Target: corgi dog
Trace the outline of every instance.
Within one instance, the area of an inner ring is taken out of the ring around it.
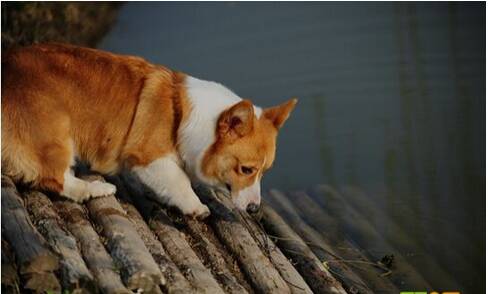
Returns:
[[[55,192],[76,202],[115,193],[116,187],[110,183],[85,181],[75,176],[72,169],[76,159],[89,163],[92,170],[104,174],[115,174],[127,168],[155,192],[160,203],[176,207],[184,214],[202,218],[210,214],[208,207],[202,203],[192,189],[191,183],[198,183],[229,191],[235,205],[241,210],[256,211],[260,203],[260,181],[264,173],[272,166],[275,156],[277,133],[289,116],[297,101],[293,99],[279,106],[263,109],[240,97],[220,84],[199,79],[146,61],[138,57],[118,55],[98,50],[60,44],[41,44],[10,50],[2,56],[2,112],[1,123],[2,172],[18,182],[26,183],[38,188]]]

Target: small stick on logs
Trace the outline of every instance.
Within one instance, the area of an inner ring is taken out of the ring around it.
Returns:
[[[169,218],[163,210],[158,209],[153,216],[149,223],[158,237],[165,247],[173,260],[181,269],[186,269],[186,273],[189,279],[194,282],[194,285],[200,293],[224,293],[222,289],[212,275],[209,269],[206,268],[186,240],[183,233],[181,233],[174,227]]]
[[[316,205],[311,207],[308,203],[306,195],[302,195],[300,199],[300,203],[295,202],[293,204],[285,195],[278,191],[272,190],[265,196],[270,203],[277,212],[286,219],[286,221],[292,228],[304,241],[308,242],[309,246],[320,260],[325,261],[333,260],[336,262],[328,262],[330,270],[342,283],[344,288],[351,292],[358,291],[361,293],[373,293],[382,292],[392,293],[398,290],[389,279],[381,277],[378,271],[364,254],[352,244],[344,238],[341,233],[337,233],[330,235],[328,229],[334,226],[334,220],[330,220],[333,224],[318,231],[311,227],[302,219],[297,210],[303,211],[303,213],[308,213],[306,219],[308,219],[309,214],[314,215],[318,223],[328,218],[327,213],[320,214],[321,218],[315,214]],[[354,261],[354,263],[346,263],[342,260]],[[316,220],[312,218],[308,220]]]
[[[19,294],[20,292],[19,283],[19,279],[15,265],[13,256],[9,246],[6,241],[2,239],[1,246],[1,291],[5,293]]]
[[[187,219],[186,222],[187,227],[193,239],[195,239],[205,252],[206,258],[211,266],[215,276],[220,282],[223,286],[227,293],[249,293],[244,287],[240,285],[227,266],[226,262],[216,245],[212,242],[204,235],[203,231],[205,230],[204,225],[202,222],[192,219]]]
[[[190,293],[194,291],[190,284],[183,275],[178,268],[170,258],[160,242],[148,226],[139,212],[134,206],[130,194],[125,185],[119,177],[111,177],[107,180],[117,186],[117,197],[122,201],[121,204],[127,213],[128,218],[132,221],[142,239],[158,265],[166,280],[164,287],[167,293]]]
[[[174,262],[196,289],[198,293],[224,293],[224,292],[213,276],[210,270],[206,268],[188,243],[184,234],[178,231],[164,210],[157,204],[149,200],[151,192],[146,189],[137,179],[128,174],[124,174],[123,177],[127,188],[131,193],[133,202],[142,213],[144,218],[148,222],[149,226],[156,235]]]
[[[62,221],[54,210],[51,202],[46,195],[36,191],[31,191],[24,194],[26,206],[32,217],[31,219],[50,245],[53,250],[61,257],[61,280],[63,288],[71,291],[80,289],[82,292],[93,293],[98,290],[93,277],[89,271],[79,252],[76,240],[70,233],[63,229]]]
[[[111,257],[107,252],[94,229],[87,218],[84,207],[79,204],[66,200],[61,200],[54,203],[58,213],[64,220],[68,229],[78,240],[81,252],[88,267],[97,281],[99,287],[102,292],[108,294],[127,294],[132,293],[123,285],[118,273],[114,270],[116,267]]]
[[[272,292],[281,293],[291,293],[290,289],[271,262],[263,253],[247,229],[238,220],[238,218],[233,210],[234,206],[227,197],[203,187],[198,187],[198,193],[201,198],[210,208],[212,212],[211,221],[215,231],[219,237],[239,260],[241,267],[258,292],[268,293]]]
[[[412,285],[422,285],[422,287],[427,289],[432,288],[427,280],[411,265],[409,261],[387,242],[384,239],[384,238],[369,221],[367,217],[362,216],[353,206],[347,204],[344,199],[344,196],[331,188],[326,195],[320,193],[322,191],[317,191],[316,197],[328,197],[327,199],[331,202],[342,203],[343,209],[341,219],[344,223],[344,226],[359,236],[363,236],[363,240],[370,242],[370,240],[376,240],[376,242],[371,244],[377,248],[381,246],[381,250],[395,256],[395,269],[393,273],[389,278],[393,282],[397,281],[398,282],[402,281],[407,284]]]
[[[415,268],[424,276],[430,276],[435,273],[438,280],[450,281],[455,279],[452,274],[439,264],[427,250],[423,249],[423,246],[413,238],[393,219],[389,219],[388,222],[389,231],[395,234],[386,234],[385,241],[398,252],[409,250],[411,252],[416,252],[416,256],[423,256],[415,260]],[[368,218],[368,216],[380,216],[386,212],[378,206],[370,196],[365,194],[359,187],[342,187],[340,194],[341,198],[346,205],[354,207],[356,212],[364,218]],[[459,252],[455,251],[449,256],[453,260],[457,260],[457,267],[465,269],[466,272],[475,272],[473,264],[466,259],[459,256]],[[401,264],[399,268],[394,266],[393,271],[393,277],[397,272],[401,277],[402,273],[410,274],[409,269],[403,270]],[[474,252],[473,243],[467,242],[465,248],[466,252]],[[315,189],[326,202],[328,197],[324,194],[320,194],[320,190],[325,187],[321,185]],[[456,231],[451,231],[450,234],[458,234],[455,238],[462,239],[462,236]],[[408,215],[408,209],[405,205],[405,215]],[[370,221],[371,225],[375,225],[371,219]],[[395,258],[397,266],[399,260]],[[409,264],[412,261],[408,260]]]
[[[127,286],[130,290],[157,291],[163,278],[158,266],[145,246],[133,224],[127,217],[126,213],[113,195],[90,199],[86,205],[90,213],[91,217],[102,229],[102,234],[107,240],[107,247],[115,261],[122,265],[122,276]],[[84,180],[94,180],[105,181],[101,176],[84,176]]]
[[[293,294],[312,294],[313,292],[300,274],[283,253],[279,247],[273,242],[266,232],[263,231],[254,220],[246,213],[241,213],[242,218],[248,225],[249,230],[253,235],[256,241],[263,251],[269,253],[269,258],[289,287]]]
[[[58,259],[49,249],[45,240],[34,227],[30,220],[27,212],[24,207],[21,199],[14,184],[10,178],[2,175],[1,199],[2,209],[1,217],[2,223],[2,234],[10,245],[14,252],[21,276],[25,283],[25,288],[38,292],[48,289],[55,291],[60,291],[60,286],[58,281],[52,272],[58,269],[59,265]]]
[[[342,286],[329,272],[303,241],[286,223],[271,207],[263,203],[261,208],[263,212],[263,216],[262,221],[267,231],[281,238],[278,242],[279,245],[284,251],[296,264],[296,266],[312,290],[317,293],[346,293]]]

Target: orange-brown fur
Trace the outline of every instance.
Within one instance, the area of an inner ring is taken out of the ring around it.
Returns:
[[[140,58],[113,54],[97,50],[57,44],[47,44],[18,49],[2,55],[2,172],[50,190],[61,191],[63,184],[63,173],[71,164],[74,155],[91,164],[92,169],[104,173],[115,173],[124,165],[144,165],[176,148],[176,130],[189,112],[189,105],[182,87],[185,75],[160,66],[153,65]]]
[[[97,50],[58,44],[44,44],[14,50],[6,53],[2,58],[2,172],[16,179],[56,192],[63,191],[65,177],[75,157],[90,164],[93,170],[106,174],[117,173],[121,168],[146,167],[170,154],[180,163],[178,134],[191,114],[194,96],[187,93],[187,75],[151,64],[140,58],[113,54]],[[259,200],[259,190],[246,189],[257,184],[265,171],[270,168],[274,160],[278,131],[294,107],[297,100],[292,100],[279,106],[265,109],[259,117],[255,115],[252,103],[247,100],[241,100],[219,114],[213,143],[205,150],[201,163],[201,173],[209,184],[218,186],[227,185],[236,199],[239,191],[250,191],[255,200]],[[163,183],[187,190],[181,197],[189,204],[185,206],[178,201],[180,208],[190,213],[208,214],[208,209],[200,203],[192,191],[187,177],[180,168],[184,168],[182,164],[175,166],[170,163],[173,173],[164,174],[174,177],[178,183]],[[161,195],[163,200],[179,195]],[[140,173],[148,177],[144,169],[138,169]],[[82,194],[74,200],[87,199]],[[159,162],[160,166],[166,167],[165,162]],[[214,103],[209,97],[208,103]]]
[[[216,131],[216,140],[205,154],[202,164],[203,173],[208,177],[217,178],[221,182],[230,183],[234,198],[237,192],[251,185],[265,173],[272,165],[275,158],[276,143],[276,139],[279,129],[283,124],[296,104],[296,100],[293,99],[284,104],[273,108],[265,109],[262,115],[258,118],[254,115],[253,106],[251,102],[247,100],[242,101],[221,114]],[[242,167],[250,168],[254,171],[248,174],[243,173]]]

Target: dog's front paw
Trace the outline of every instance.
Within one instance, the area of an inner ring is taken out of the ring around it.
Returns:
[[[192,209],[185,211],[184,212],[185,215],[201,220],[205,219],[206,218],[210,215],[210,211],[208,207],[206,205],[202,204],[198,204],[197,206]]]
[[[116,187],[112,184],[99,181],[93,181],[95,182],[90,182],[88,186],[88,198],[93,198],[112,195],[116,193]]]

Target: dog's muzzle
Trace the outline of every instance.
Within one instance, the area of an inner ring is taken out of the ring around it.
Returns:
[[[238,194],[234,201],[234,203],[240,210],[247,211],[250,213],[254,213],[258,211],[260,206],[261,199],[260,186],[260,181],[256,181],[254,184],[238,192]]]

